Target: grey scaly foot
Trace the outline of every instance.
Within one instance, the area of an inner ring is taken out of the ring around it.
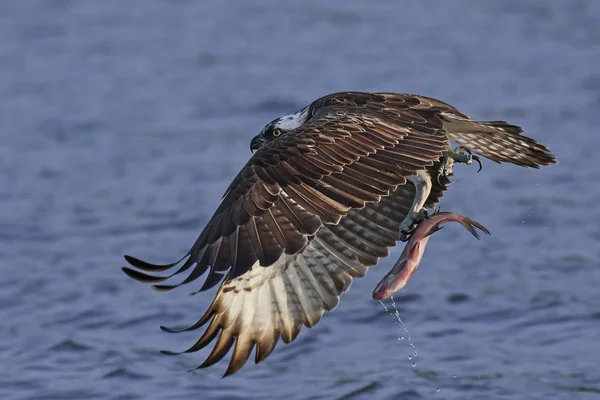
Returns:
[[[443,156],[443,160],[439,168],[437,176],[437,181],[441,186],[440,178],[443,176],[447,178],[452,175],[453,171],[453,167],[456,162],[460,163],[464,163],[467,165],[471,165],[474,159],[479,165],[478,173],[482,168],[482,164],[480,158],[477,156],[472,155],[471,151],[462,146],[458,146],[452,151],[445,152]]]
[[[410,211],[406,218],[401,223],[399,231],[399,240],[403,242],[407,241],[414,230],[415,230],[419,223],[426,219],[429,215],[427,209],[423,208],[419,212]]]

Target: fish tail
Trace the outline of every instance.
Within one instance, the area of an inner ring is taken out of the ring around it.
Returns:
[[[483,232],[489,235],[491,235],[490,231],[482,225],[479,223],[465,216],[457,221],[470,232],[475,238],[480,239],[480,235],[479,234],[475,228],[477,228]]]

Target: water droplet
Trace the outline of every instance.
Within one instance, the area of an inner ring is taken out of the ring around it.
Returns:
[[[437,388],[436,391],[439,392],[440,392],[440,388]]]
[[[412,365],[414,369],[416,366],[416,362],[412,362],[414,363]]]
[[[391,303],[393,307],[393,311],[387,308],[387,307],[381,300],[380,302],[384,308],[385,311],[390,313],[394,318],[394,324],[400,324],[402,329],[406,335],[400,335],[397,340],[403,340],[407,339],[410,347],[413,349],[413,354],[408,357],[409,360],[411,360],[418,355],[417,349],[411,338],[410,333],[401,318],[395,302],[392,295],[390,297]],[[413,366],[417,365],[415,362]]]
[[[384,302],[381,300],[379,300],[380,304],[383,306],[385,311],[388,312],[388,309]]]
[[[457,377],[457,375],[453,375],[453,378],[456,379]]]

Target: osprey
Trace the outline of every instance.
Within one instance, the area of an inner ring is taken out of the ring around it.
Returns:
[[[353,278],[361,277],[400,240],[406,240],[412,229],[441,198],[449,183],[454,162],[480,161],[471,151],[498,163],[505,162],[536,168],[558,162],[548,148],[521,134],[521,128],[503,121],[476,121],[443,101],[418,95],[391,93],[342,92],[324,96],[293,114],[272,120],[251,142],[250,149],[256,151],[227,189],[221,203],[192,247],[180,261],[166,265],[154,265],[129,256],[124,257],[135,269],[124,267],[124,273],[137,280],[154,284],[153,288],[164,291],[189,283],[206,274],[206,279],[199,290],[204,291],[222,282],[206,313],[194,325],[184,329],[161,328],[169,333],[193,330],[208,324],[200,339],[184,353],[197,351],[216,341],[206,360],[198,368],[208,367],[219,361],[234,347],[225,376],[235,373],[244,365],[255,347],[255,363],[262,362],[273,351],[280,337],[287,344],[295,339],[303,326],[314,327],[325,312],[338,306],[340,295],[349,288]],[[180,284],[168,285],[158,283],[183,272],[190,272]],[[173,269],[170,275],[158,276],[154,273]],[[462,145],[452,151],[450,139]]]

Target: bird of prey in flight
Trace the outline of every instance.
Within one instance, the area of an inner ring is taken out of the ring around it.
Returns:
[[[281,338],[285,344],[294,341],[303,326],[314,327],[325,312],[338,306],[340,295],[349,288],[353,278],[361,277],[400,240],[406,240],[412,229],[440,199],[449,184],[454,162],[481,162],[472,152],[496,162],[536,168],[558,162],[548,148],[521,134],[522,128],[503,121],[477,121],[442,101],[418,95],[395,93],[340,92],[321,97],[295,113],[273,120],[251,142],[252,157],[233,180],[216,211],[187,254],[179,261],[166,265],[154,265],[126,255],[126,259],[135,269],[124,267],[124,272],[134,279],[151,284],[159,291],[166,291],[206,276],[200,292],[222,283],[207,311],[194,325],[184,329],[162,328],[172,333],[206,327],[200,339],[185,352],[197,351],[213,343],[212,350],[200,368],[212,366],[234,348],[225,376],[235,373],[245,364],[254,348],[256,364],[266,359]],[[184,281],[173,285],[162,284],[166,279],[187,272]],[[452,151],[450,140],[461,145]],[[169,269],[169,275],[155,274]]]

